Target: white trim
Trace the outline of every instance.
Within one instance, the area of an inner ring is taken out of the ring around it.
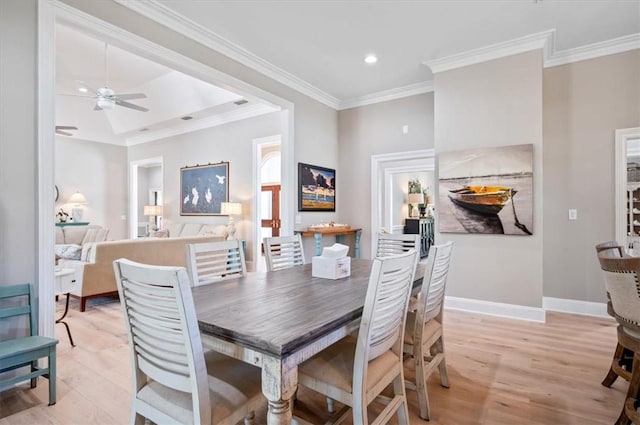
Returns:
[[[627,162],[626,158],[627,152],[627,142],[628,140],[640,137],[640,127],[634,127],[636,128],[619,129],[615,131],[615,239],[624,247],[628,246],[626,225],[627,221],[626,217],[627,213]]]
[[[254,251],[253,263],[256,268],[262,263],[257,259],[261,251],[260,246],[262,242],[261,237],[261,219],[260,215],[261,209],[261,184],[260,177],[262,161],[262,150],[264,145],[270,145],[277,144],[281,146],[281,141],[282,137],[278,135],[269,136],[253,139],[252,160],[252,211],[252,220],[254,224],[254,240],[253,253]],[[265,270],[259,270],[252,268],[251,271],[267,271]],[[281,160],[281,175],[282,173],[282,166],[283,162]]]
[[[37,97],[38,116],[37,121],[37,182],[38,186],[37,195],[38,204],[37,211],[37,221],[38,225],[37,236],[38,251],[39,255],[37,259],[37,284],[34,290],[38,300],[38,318],[39,334],[48,337],[55,337],[54,265],[55,223],[53,211],[55,210],[54,195],[55,168],[54,163],[55,152],[54,145],[54,133],[55,121],[53,112],[55,105],[55,70],[54,41],[55,27],[54,22],[55,10],[47,0],[38,0],[38,12]]]
[[[187,121],[183,123],[167,128],[146,132],[142,134],[131,137],[125,138],[126,146],[132,146],[157,140],[222,125],[233,122],[277,111],[279,109],[270,105],[260,104],[255,104],[250,106],[199,119]]]
[[[226,39],[197,23],[179,14],[155,0],[142,1],[114,0],[118,3],[179,33],[246,66],[259,72],[320,102],[335,109],[339,107],[339,100],[305,81],[274,65],[240,46]]]
[[[553,29],[502,42],[442,58],[422,62],[429,67],[434,74],[470,65],[497,59],[539,49],[548,50],[548,49],[554,50],[555,29]]]
[[[158,156],[134,161],[130,161],[129,172],[129,192],[128,196],[129,216],[129,239],[136,239],[138,236],[138,225],[139,221],[138,212],[138,168],[143,166],[158,165],[161,167],[162,190],[164,191],[164,164],[162,156]]]
[[[640,33],[634,34],[579,47],[559,52],[552,52],[552,55],[545,60],[544,65],[545,68],[581,61],[624,52],[636,49],[640,49]]]
[[[548,297],[543,297],[542,306],[544,310],[561,312],[575,314],[603,317],[610,317],[607,312],[607,308],[606,303],[601,303],[577,300]]]
[[[445,296],[445,308],[452,310],[457,310],[494,316],[545,323],[545,310],[541,308],[494,302],[473,299]]]
[[[386,173],[382,172],[384,164],[391,162],[407,160],[419,160],[424,159],[425,163],[422,170],[435,170],[435,153],[434,149],[427,149],[423,150],[401,152],[397,152],[385,154],[371,155],[371,226],[372,232],[376,233],[381,228],[387,224],[380,222],[383,206],[380,201],[380,188],[383,187],[387,190],[386,177],[384,182],[379,179],[386,176]],[[415,170],[417,167],[409,166],[405,167],[399,166],[393,170]],[[375,245],[376,241],[373,236],[371,239],[371,251],[373,254],[377,250]]]
[[[342,110],[378,103],[384,102],[430,92],[434,91],[433,81],[429,80],[401,87],[391,89],[339,102],[338,110]]]

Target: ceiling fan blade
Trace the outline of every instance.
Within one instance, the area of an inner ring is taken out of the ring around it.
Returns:
[[[123,94],[118,94],[115,96],[119,99],[126,100],[131,100],[135,99],[146,98],[147,96],[143,93],[127,93]]]
[[[146,108],[138,105],[137,105],[124,101],[120,99],[116,98],[115,101],[117,105],[137,110],[142,112],[146,112],[150,110]]]
[[[78,130],[78,128],[74,126],[55,126],[56,130]]]
[[[59,135],[69,136],[73,136],[73,134],[65,131],[60,130],[56,130],[55,133]]]
[[[77,80],[75,81],[90,92],[97,96],[99,94],[98,90],[91,87],[81,80]]]
[[[56,95],[62,96],[79,97],[84,98],[93,99],[96,97],[92,95],[81,95],[73,94],[59,93]]]

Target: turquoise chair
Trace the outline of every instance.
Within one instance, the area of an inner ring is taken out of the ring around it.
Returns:
[[[30,379],[31,388],[36,388],[37,376],[45,376],[49,381],[49,405],[54,405],[56,401],[56,349],[57,339],[39,336],[38,331],[34,294],[31,284],[19,284],[21,285],[0,286],[0,323],[9,321],[7,319],[22,316],[29,316],[29,336],[18,337],[0,342],[0,375],[13,370],[29,367],[30,372],[22,373],[18,370],[18,376],[11,376],[4,379],[0,378],[0,390],[7,389],[18,383]],[[38,360],[45,357],[49,358],[47,368],[38,367]],[[8,301],[10,299],[16,299],[19,303]],[[3,323],[2,327],[8,325]]]

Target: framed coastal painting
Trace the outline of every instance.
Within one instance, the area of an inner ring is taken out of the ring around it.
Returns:
[[[471,233],[517,235],[533,235],[533,144],[518,145],[447,152],[439,153],[439,231],[443,233]]]
[[[180,215],[190,216],[201,215],[221,215],[221,202],[228,202],[229,198],[229,162],[221,162],[214,164],[200,165],[184,167],[180,169],[180,185],[181,189],[180,198],[181,202]]]
[[[335,211],[336,178],[336,174],[334,169],[327,168],[303,163],[298,163],[298,211]]]

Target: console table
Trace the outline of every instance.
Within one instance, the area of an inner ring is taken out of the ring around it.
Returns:
[[[91,223],[89,222],[58,222],[54,224],[59,227],[74,226],[81,226],[88,225]]]
[[[420,257],[422,258],[428,256],[429,249],[434,243],[434,219],[429,217],[424,218],[406,218],[405,221],[404,234],[420,234]]]
[[[75,347],[75,344],[72,338],[69,326],[64,320],[68,312],[70,293],[74,286],[76,281],[75,278],[75,269],[71,268],[55,268],[55,290],[56,300],[59,295],[66,295],[65,309],[61,317],[56,320],[55,323],[62,323],[65,327],[71,345]]]
[[[354,258],[360,258],[360,238],[362,229],[358,228],[344,227],[313,227],[301,230],[296,230],[295,233],[299,233],[303,237],[314,237],[315,241],[315,255],[320,256],[322,252],[322,241],[323,235],[330,235],[335,236],[337,243],[342,243],[344,235],[348,235],[352,234],[355,235],[354,252]]]

